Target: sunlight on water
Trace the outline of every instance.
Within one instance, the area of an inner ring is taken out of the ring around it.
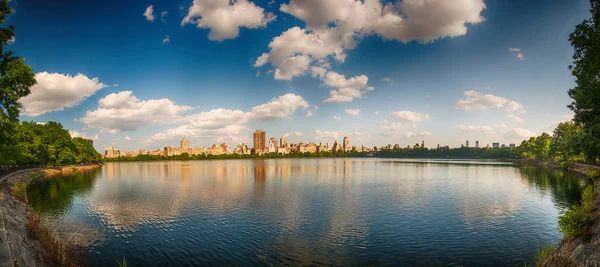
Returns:
[[[29,188],[29,200],[47,223],[59,229],[60,235],[73,243],[88,247],[91,252],[90,266],[114,265],[116,258],[125,258],[133,265],[265,265],[297,264],[312,265],[457,265],[468,266],[491,265],[521,265],[532,260],[533,254],[539,245],[558,242],[562,236],[556,229],[558,212],[579,199],[585,180],[559,171],[487,161],[407,160],[373,159],[281,159],[277,160],[246,160],[132,163],[109,163],[100,169],[70,176],[36,181]]]

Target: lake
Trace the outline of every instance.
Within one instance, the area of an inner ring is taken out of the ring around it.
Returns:
[[[522,266],[533,261],[533,256],[538,247],[550,243],[557,244],[563,236],[557,229],[557,219],[560,211],[578,202],[587,180],[568,172],[502,162],[471,160],[420,160],[363,158],[334,159],[211,160],[203,161],[109,163],[98,169],[75,174],[35,180],[28,188],[29,201],[46,224],[57,229],[60,236],[71,243],[86,247],[90,251],[89,266],[116,266],[116,259],[127,259],[129,266],[268,265],[307,265],[348,266],[371,265],[422,266]]]

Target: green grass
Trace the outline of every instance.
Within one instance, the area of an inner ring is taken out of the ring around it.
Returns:
[[[120,262],[117,258],[116,260],[119,266],[120,267],[126,267],[127,265],[127,261],[125,257],[124,257],[122,262]]]
[[[18,183],[11,186],[10,191],[11,195],[12,195],[18,200],[24,203],[26,203],[27,199],[27,184],[23,182],[19,183]]]
[[[554,251],[554,247],[551,243],[547,243],[546,247],[539,247],[534,257],[535,261],[535,266],[538,267],[542,266],[551,256]]]
[[[63,245],[58,238],[54,235],[53,231],[48,228],[42,224],[40,217],[35,213],[30,216],[26,226],[27,231],[29,239],[38,240],[42,245],[49,253],[49,260],[52,266],[60,266],[73,267],[78,265],[73,263],[68,257],[67,252],[67,246]]]

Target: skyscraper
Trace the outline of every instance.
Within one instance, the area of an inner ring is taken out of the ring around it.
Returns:
[[[343,138],[343,140],[342,149],[346,152],[350,151],[351,149],[349,142],[349,138],[347,136]]]
[[[479,141],[476,141],[476,148],[479,148]]]
[[[466,146],[468,149],[469,147],[469,142],[467,139],[465,147]]]
[[[180,147],[184,152],[188,150],[189,146],[189,142],[185,137],[181,140],[180,145]]]
[[[256,130],[253,135],[253,146],[256,154],[260,154],[264,153],[264,149],[266,144],[266,132],[265,132],[261,130]]]

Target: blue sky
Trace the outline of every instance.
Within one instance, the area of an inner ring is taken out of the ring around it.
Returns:
[[[22,120],[59,121],[75,135],[92,137],[99,152],[112,145],[122,150],[149,149],[178,144],[178,140],[185,135],[193,146],[205,146],[220,142],[234,146],[240,142],[251,143],[252,129],[264,129],[269,137],[279,138],[285,134],[293,142],[332,142],[348,135],[353,145],[381,146],[390,143],[404,146],[423,141],[431,147],[437,144],[457,146],[466,141],[517,143],[533,134],[551,131],[558,121],[568,120],[572,114],[566,106],[570,101],[566,91],[575,85],[567,67],[571,62],[572,50],[567,37],[576,25],[589,16],[589,2],[584,0],[525,1],[475,0],[432,0],[423,5],[420,0],[390,1],[368,0],[280,1],[152,1],[26,1],[11,1],[15,13],[6,21],[15,27],[15,42],[9,47],[34,68],[38,83],[23,103]]]

